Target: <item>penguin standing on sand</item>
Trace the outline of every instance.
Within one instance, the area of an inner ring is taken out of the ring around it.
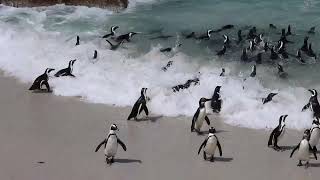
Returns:
[[[48,92],[51,92],[51,90],[48,82],[49,78],[49,74],[52,70],[53,71],[55,70],[51,68],[47,68],[43,74],[36,78],[32,85],[29,89],[30,90],[43,90],[42,87],[44,85],[45,85]]]
[[[221,111],[222,100],[220,94],[220,92],[221,86],[216,86],[216,89],[215,87],[214,93],[211,100],[211,107],[213,111],[213,112],[218,113]]]
[[[207,160],[207,155],[209,155],[211,163],[212,162],[214,161],[214,156],[216,148],[217,146],[219,151],[220,156],[222,156],[222,151],[220,143],[216,135],[215,134],[216,131],[212,126],[209,130],[209,134],[208,136],[203,142],[200,147],[198,151],[198,155],[199,155],[202,149],[203,148],[204,148],[203,155],[204,160]]]
[[[308,34],[315,34],[315,28],[317,27],[314,26],[310,28],[308,32]]]
[[[118,146],[119,143],[125,152],[127,150],[126,146],[117,136],[115,131],[118,130],[119,132],[118,126],[117,128],[116,124],[112,124],[110,128],[109,134],[108,134],[107,138],[102,141],[96,148],[95,152],[97,152],[103,144],[104,146],[104,152],[106,159],[107,164],[111,164],[114,162],[114,158],[117,152]]]
[[[210,121],[208,117],[207,116],[205,104],[206,102],[211,100],[212,99],[201,98],[199,101],[199,106],[196,112],[193,117],[191,127],[191,132],[195,131],[199,134],[201,134],[201,128],[204,120],[206,121],[208,125],[210,125]]]
[[[107,38],[115,36],[115,30],[119,28],[118,26],[112,26],[110,29],[110,33],[103,36],[102,38]]]
[[[312,95],[309,100],[308,104],[307,104],[303,107],[302,111],[304,111],[309,108],[313,111],[313,116],[317,118],[320,118],[320,106],[319,102],[317,98],[317,91],[314,89],[310,89],[312,90],[307,90],[312,93]]]
[[[80,37],[78,35],[76,38],[76,46],[80,45]]]
[[[268,146],[272,146],[273,144],[273,148],[278,151],[278,150],[282,149],[278,146],[278,141],[282,138],[284,133],[285,133],[285,121],[288,115],[282,115],[281,117],[280,115],[279,122],[278,126],[274,129],[270,135],[268,143]]]
[[[123,42],[121,41],[126,40],[128,42],[130,42],[131,38],[135,35],[139,33],[133,32],[129,32],[131,33],[124,34],[117,37],[116,40],[118,42]]]
[[[278,94],[276,93],[272,93],[268,94],[269,95],[265,98],[262,98],[263,105],[264,104],[265,104],[273,100],[271,99],[276,95]]]
[[[313,151],[317,152],[317,148],[316,147],[319,141],[320,137],[320,125],[319,118],[315,118],[315,120],[313,120],[312,126],[310,130],[310,138],[309,142],[311,146],[313,149]]]
[[[142,88],[141,90],[141,94],[140,98],[136,101],[128,118],[126,119],[129,120],[132,118],[135,118],[133,119],[137,120],[138,113],[139,115],[143,110],[148,117],[149,113],[148,109],[146,105],[148,99],[149,99],[146,95],[147,88]]]
[[[70,60],[69,63],[68,67],[64,69],[59,70],[55,75],[55,77],[65,76],[69,76],[76,77],[72,74],[73,70],[73,67],[74,63],[76,60],[75,58],[74,60]]]
[[[304,133],[303,138],[299,144],[294,148],[290,155],[290,159],[291,158],[296,150],[298,150],[298,158],[299,162],[297,166],[302,166],[302,161],[306,161],[305,167],[307,168],[309,166],[310,154],[310,150],[312,151],[315,158],[317,161],[317,156],[315,151],[313,151],[311,146],[309,142],[310,136],[310,131],[308,128]]]

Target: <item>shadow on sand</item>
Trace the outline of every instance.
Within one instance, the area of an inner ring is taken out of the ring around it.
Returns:
[[[141,164],[143,162],[141,160],[131,159],[115,159],[115,161],[114,159],[115,163],[137,163]]]
[[[140,119],[138,119],[134,121],[139,122],[146,121],[155,122],[163,117],[164,116],[153,116],[149,117],[145,117]]]
[[[215,157],[214,160],[220,162],[230,162],[234,159],[233,158],[221,157],[220,157]]]

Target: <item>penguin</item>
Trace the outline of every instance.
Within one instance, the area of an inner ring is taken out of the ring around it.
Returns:
[[[266,52],[270,49],[269,44],[270,43],[266,42],[264,44],[264,51]]]
[[[230,40],[228,36],[227,35],[223,35],[224,39],[224,45],[229,46],[230,44]]]
[[[241,43],[243,39],[242,36],[242,30],[238,30],[237,36],[238,36],[237,44]]]
[[[129,120],[132,118],[135,118],[133,119],[137,120],[138,113],[139,115],[143,110],[145,113],[147,117],[149,114],[149,112],[146,104],[149,99],[146,95],[147,88],[142,88],[141,91],[141,95],[137,101],[136,101],[128,118],[126,119]]]
[[[313,150],[313,151],[317,152],[317,148],[316,147],[319,141],[320,137],[320,125],[319,118],[315,118],[315,120],[313,120],[312,126],[310,130],[310,138],[309,142]]]
[[[201,98],[199,101],[199,106],[196,112],[193,117],[191,127],[191,132],[195,131],[199,134],[201,134],[201,130],[200,132],[204,119],[206,121],[208,125],[210,125],[210,121],[208,117],[207,116],[205,104],[206,102],[211,100],[212,99]]]
[[[115,30],[119,28],[118,26],[111,26],[110,31],[110,33],[103,36],[102,38],[107,38],[115,36],[115,32],[116,34]]]
[[[272,29],[277,29],[277,27],[273,24],[269,24],[269,28]]]
[[[65,76],[69,76],[76,77],[72,74],[74,62],[77,60],[75,58],[74,60],[70,60],[69,63],[68,67],[64,69],[59,70],[54,76],[56,77]]]
[[[160,52],[170,52],[174,50],[175,48],[183,46],[181,45],[183,44],[178,44],[176,47],[172,48],[173,47],[164,48],[160,49]]]
[[[253,65],[252,67],[252,71],[250,75],[250,77],[255,77],[256,75],[256,65]]]
[[[314,26],[310,28],[308,32],[308,34],[315,34],[315,28],[317,27]]]
[[[80,44],[80,37],[78,35],[76,38],[76,42],[75,46],[81,45]]]
[[[249,49],[252,53],[256,48],[254,43],[251,39],[249,43],[250,43],[250,44],[248,48],[248,51]]]
[[[185,35],[185,38],[188,39],[192,38],[196,38],[195,32],[191,32],[190,34]]]
[[[302,59],[301,50],[299,50],[301,49],[297,50],[296,57],[297,60],[302,64],[306,64],[305,60]]]
[[[219,113],[221,110],[222,100],[220,94],[220,92],[221,86],[216,86],[216,87],[212,96],[211,103],[211,107],[214,113]]]
[[[317,59],[317,57],[313,50],[312,49],[312,45],[310,42],[307,53],[306,54],[310,57],[315,57],[313,58]]]
[[[278,145],[278,141],[282,138],[284,133],[285,133],[285,121],[288,115],[282,115],[281,117],[280,115],[279,122],[278,126],[274,129],[270,135],[269,139],[268,144],[269,147],[273,145],[273,148],[278,151],[278,150],[282,150],[281,149]]]
[[[94,52],[93,59],[97,59],[98,53],[96,49]]]
[[[305,167],[307,168],[309,166],[310,154],[310,150],[312,151],[315,158],[317,161],[317,156],[315,151],[313,151],[311,146],[309,142],[310,136],[310,131],[308,128],[304,133],[303,138],[300,142],[292,151],[290,155],[290,159],[291,158],[296,150],[298,150],[298,156],[299,164],[298,162],[297,166],[302,166],[302,161],[306,161]]]
[[[279,58],[278,54],[276,53],[274,49],[275,49],[274,45],[270,50],[271,50],[270,58],[271,60],[275,60]]]
[[[316,118],[320,118],[320,106],[319,102],[317,98],[317,91],[314,89],[310,89],[307,91],[311,92],[312,95],[309,100],[308,104],[307,104],[303,107],[302,111],[304,111],[309,108],[313,111],[313,116]]]
[[[286,51],[284,43],[285,42],[279,41],[279,44],[278,53],[282,55],[282,58],[287,59],[289,58],[289,56],[287,52]]]
[[[248,61],[247,50],[245,47],[242,52],[241,59],[241,60],[245,62]]]
[[[279,64],[277,65],[278,67],[278,76],[281,78],[287,78],[288,74],[283,70],[283,66]]]
[[[110,46],[110,50],[117,50],[124,42],[124,40],[123,40],[117,44],[112,44],[109,40],[105,40],[109,43]]]
[[[167,65],[161,68],[163,71],[167,71],[167,70],[173,63],[173,61],[170,61],[166,64]]]
[[[256,27],[254,27],[250,29],[248,35],[247,34],[247,39],[254,39],[256,36]]]
[[[207,33],[203,35],[202,35],[196,39],[203,40],[209,40],[211,36],[211,33],[213,33],[213,30],[207,30]]]
[[[95,152],[97,152],[103,144],[104,146],[104,152],[106,159],[107,164],[111,164],[110,165],[114,162],[114,158],[117,152],[118,146],[119,143],[125,152],[127,150],[126,146],[117,136],[115,131],[119,131],[119,130],[116,124],[112,124],[108,135],[106,139],[105,139],[96,147]]]
[[[214,156],[216,148],[217,146],[218,148],[220,157],[221,155],[222,157],[222,149],[219,141],[216,135],[215,134],[216,131],[212,126],[209,130],[209,134],[208,136],[203,142],[200,146],[198,152],[198,156],[203,148],[203,156],[204,160],[207,160],[207,156],[209,156],[210,161],[213,162],[214,160]]]
[[[222,71],[219,76],[223,77],[224,75],[225,77],[225,70],[226,69],[222,68]]]
[[[262,103],[265,104],[273,100],[271,99],[276,95],[278,94],[276,93],[269,93],[267,97],[266,98],[262,98]]]
[[[37,77],[34,81],[32,85],[29,89],[30,90],[43,90],[42,87],[44,85],[45,85],[48,92],[52,92],[50,88],[50,86],[48,82],[49,78],[49,74],[50,72],[55,70],[56,69],[48,68],[47,68],[43,74]]]
[[[301,48],[300,48],[302,51],[307,53],[309,50],[308,45],[308,41],[309,37],[307,35],[304,39],[304,42]]]
[[[118,42],[123,42],[121,41],[126,40],[128,42],[130,42],[131,38],[135,35],[139,33],[133,32],[129,32],[131,33],[124,34],[117,37],[116,40]]]
[[[291,25],[288,25],[286,36],[292,35],[291,29]]]
[[[260,51],[257,55],[257,58],[255,62],[257,63],[255,64],[262,64],[262,54]]]
[[[219,56],[221,56],[225,54],[226,50],[226,46],[224,44],[223,47],[220,51],[218,51],[216,55]]]
[[[291,41],[287,40],[285,29],[282,29],[281,38],[280,36],[280,41],[281,41],[285,43],[293,43]]]

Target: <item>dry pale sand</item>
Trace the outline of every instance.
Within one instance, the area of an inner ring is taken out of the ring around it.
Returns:
[[[223,151],[223,157],[219,158],[213,163],[203,161],[202,156],[197,154],[197,150],[205,137],[190,133],[190,118],[183,117],[175,118],[160,117],[152,116],[151,120],[137,122],[126,120],[130,108],[118,108],[102,105],[84,103],[74,98],[58,97],[51,94],[35,94],[27,91],[28,85],[19,83],[11,78],[0,77],[1,92],[0,97],[1,104],[0,109],[1,118],[0,123],[0,180],[87,180],[91,179],[134,180],[146,180],[167,179],[171,180],[190,179],[214,179],[262,180],[285,179],[289,180],[320,179],[320,161],[311,160],[311,167],[307,169],[296,167],[297,160],[289,158],[291,146],[297,144],[301,137],[301,132],[293,131],[288,131],[280,145],[286,146],[288,150],[283,152],[277,152],[265,146],[270,132],[263,130],[255,130],[230,126],[217,121],[214,116],[209,116],[218,131],[217,135],[220,139]],[[117,156],[117,162],[110,166],[105,163],[102,149],[98,153],[94,152],[95,147],[106,136],[110,123],[117,123],[120,131],[119,137],[127,144],[128,152],[119,149]]]

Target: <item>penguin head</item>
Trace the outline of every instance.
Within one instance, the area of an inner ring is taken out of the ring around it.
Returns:
[[[205,107],[205,103],[208,101],[211,101],[211,99],[209,99],[202,97],[199,101],[199,106],[201,107]]]
[[[260,34],[259,37],[260,40],[263,41],[263,34]]]
[[[224,43],[227,43],[229,41],[229,37],[227,35],[223,35],[224,39]]]
[[[76,59],[72,60],[70,60],[69,63],[69,67],[73,67],[74,63],[75,63]]]
[[[135,35],[139,33],[134,32],[130,32],[129,35],[130,38]]]
[[[225,73],[225,69],[223,67],[222,69],[222,73]],[[221,87],[221,86],[220,85],[220,87]]]
[[[146,96],[146,92],[148,88],[142,88],[141,91],[141,96],[147,97]]]
[[[214,89],[214,93],[216,93],[220,94],[220,92],[221,86],[216,86],[215,91]]]
[[[120,27],[118,26],[112,26],[111,28],[111,32],[114,33],[116,32],[114,31]]]
[[[213,134],[217,132],[216,131],[215,128],[211,127],[210,126],[209,133]]]
[[[304,131],[303,138],[304,139],[305,139],[309,140],[310,138],[310,131],[311,130],[307,129]]]
[[[282,65],[278,64],[278,70],[279,74],[280,72],[284,72]]]
[[[119,132],[119,130],[116,124],[112,124],[110,127],[110,130],[114,130],[112,131],[118,130]]]
[[[44,71],[46,72],[44,73],[48,75],[50,72],[55,70],[56,69],[48,68]]]
[[[280,116],[279,120],[279,124],[285,124],[285,121],[288,116],[289,115],[284,115]]]
[[[307,91],[311,92],[311,93],[313,97],[316,96],[317,96],[317,91],[314,89],[310,89]]]
[[[210,39],[211,36],[211,32],[212,34],[213,30],[208,30],[207,33],[207,35]]]

